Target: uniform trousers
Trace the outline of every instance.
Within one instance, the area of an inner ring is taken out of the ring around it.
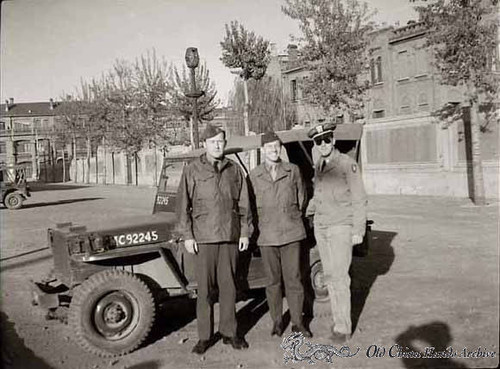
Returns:
[[[271,317],[274,323],[282,322],[282,307],[283,303],[282,288],[282,277],[284,282],[286,295],[291,317],[292,324],[301,325],[304,300],[304,291],[301,279],[300,266],[300,250],[301,244],[300,241],[280,246],[261,246],[260,248],[267,278],[266,291],[266,295]]]
[[[198,244],[199,251],[196,257],[196,275],[198,287],[197,296],[197,316],[198,336],[200,340],[209,340],[214,334],[213,306],[215,298],[215,294],[218,285],[220,310],[219,313],[219,332],[223,335],[229,337],[235,337],[237,329],[236,314],[236,283],[235,285],[238,253],[238,245],[234,243],[212,243],[210,244]]]
[[[349,270],[352,258],[352,226],[348,225],[330,225],[314,221],[314,228],[315,236],[322,263],[324,282],[327,287],[330,299],[333,321],[333,330],[338,333],[347,334],[351,334],[351,308],[350,281]]]

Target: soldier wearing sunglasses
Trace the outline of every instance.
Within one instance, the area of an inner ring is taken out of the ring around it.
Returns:
[[[348,273],[352,257],[352,246],[361,243],[365,232],[366,218],[366,206],[367,202],[364,187],[359,169],[355,161],[347,155],[340,153],[335,147],[334,131],[337,125],[330,123],[325,123],[312,128],[307,134],[312,139],[320,156],[315,165],[314,195],[308,206],[307,215],[314,215],[314,231],[320,256],[322,261],[324,280],[329,292],[333,320],[332,333],[332,340],[336,343],[345,343],[350,337],[352,332],[350,298],[350,278]]]

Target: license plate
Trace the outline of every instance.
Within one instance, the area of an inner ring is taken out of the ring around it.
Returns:
[[[135,245],[153,242],[159,239],[157,231],[148,231],[149,232],[126,233],[128,234],[115,235],[114,238],[117,246],[126,246]]]

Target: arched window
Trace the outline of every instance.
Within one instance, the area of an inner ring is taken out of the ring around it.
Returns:
[[[426,93],[424,92],[422,93],[420,93],[418,97],[418,109],[421,111],[425,111],[429,109],[428,97]]]
[[[410,98],[406,95],[405,95],[401,98],[400,109],[400,113],[403,114],[410,114],[411,112],[411,105]]]
[[[372,84],[383,82],[382,73],[382,60],[381,56],[377,56],[374,60],[374,58],[370,59],[370,68],[371,80]]]
[[[383,103],[382,99],[376,99],[373,104],[373,106],[372,117],[375,119],[379,118],[383,118],[385,115],[385,110],[384,101]]]
[[[377,82],[381,82],[383,81],[382,72],[382,60],[381,56],[378,56],[376,59],[376,66]]]
[[[375,62],[374,60],[375,59],[370,59],[370,66],[371,80],[372,84],[375,84],[376,82]]]

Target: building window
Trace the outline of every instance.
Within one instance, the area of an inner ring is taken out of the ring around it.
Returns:
[[[381,56],[379,56],[374,59],[370,59],[370,66],[371,78],[372,84],[375,84],[383,82],[382,71],[382,60]]]
[[[381,56],[378,56],[376,59],[376,66],[377,78],[377,82],[381,82],[383,81],[382,74],[382,61]]]
[[[397,57],[398,79],[399,80],[404,80],[409,78],[409,71],[410,69],[408,57],[409,54],[407,50],[403,50],[398,52]]]
[[[385,108],[383,100],[379,98],[377,98],[376,100],[375,98],[373,105],[372,116],[375,120],[377,118],[381,118],[385,117]]]
[[[400,113],[403,114],[409,114],[411,113],[411,109],[410,100],[408,96],[404,96],[401,100],[400,109]]]
[[[415,53],[416,67],[416,77],[422,77],[427,75],[429,67],[428,54],[427,50],[423,48],[418,48]]]
[[[4,121],[0,121],[0,130],[5,130],[6,128],[5,122]]]
[[[41,119],[39,118],[34,118],[33,123],[35,131],[36,130],[40,130],[41,128],[42,122],[41,124]]]
[[[291,100],[295,102],[296,100],[297,102],[297,80],[293,79],[295,80],[291,80],[290,88],[291,94]]]
[[[16,151],[19,155],[20,154],[30,153],[30,142],[26,141],[20,141],[16,142]]]
[[[0,142],[0,154],[6,154],[7,150],[6,152],[6,142]]]
[[[372,84],[375,84],[376,82],[375,63],[374,59],[370,59],[370,66],[371,80]]]
[[[427,94],[425,93],[421,93],[418,98],[418,107],[419,111],[425,111],[429,110],[429,106]]]

